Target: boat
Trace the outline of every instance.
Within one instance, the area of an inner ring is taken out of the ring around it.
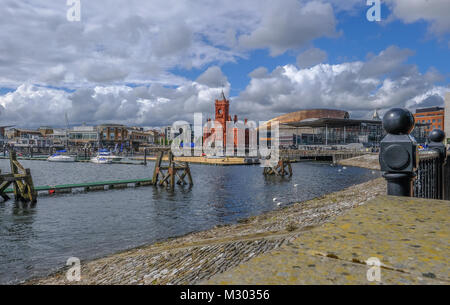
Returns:
[[[108,159],[103,156],[101,156],[100,154],[96,156],[92,158],[91,158],[90,162],[97,164],[108,164],[112,163],[112,160],[110,159]]]
[[[98,153],[95,157],[91,158],[91,162],[93,163],[100,164],[109,164],[113,162],[114,161],[119,161],[123,158],[112,155],[108,150],[104,149],[100,149]]]
[[[58,151],[54,154],[48,157],[47,160],[47,161],[54,162],[75,162],[76,157],[75,156],[65,155],[64,153],[68,152],[65,150],[61,150],[59,151]]]
[[[100,155],[105,158],[112,161],[120,161],[124,158],[123,157],[115,155],[113,153],[106,149],[100,149],[99,152]]]

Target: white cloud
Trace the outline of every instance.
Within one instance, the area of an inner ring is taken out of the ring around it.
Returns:
[[[450,32],[450,20],[449,16],[450,8],[450,1],[446,0],[386,0],[392,11],[393,15],[406,23],[411,23],[423,20],[430,23],[430,31],[439,35]]]
[[[51,89],[29,84],[23,84],[14,91],[0,97],[0,120],[3,124],[15,124],[26,127],[36,127],[42,125],[65,126],[64,114],[67,113],[71,124],[81,124],[120,123],[128,125],[139,125],[156,126],[170,124],[177,120],[187,120],[192,121],[194,112],[200,112],[211,115],[214,111],[214,100],[219,98],[222,90],[228,95],[231,86],[219,67],[212,67],[199,77],[199,81],[188,82],[176,87],[165,87],[159,84],[155,83],[148,87],[143,86],[134,88],[122,85],[102,86],[96,86],[92,88],[81,88],[72,93],[57,89]],[[221,85],[217,86],[217,79],[222,80]]]
[[[332,6],[318,1],[302,2],[295,0],[285,0],[281,1],[272,1],[271,5],[265,8],[264,14],[260,24],[251,34],[241,36],[239,40],[244,47],[253,48],[269,48],[272,56],[277,56],[292,48],[299,48],[314,39],[325,36],[329,37],[336,35],[335,28],[336,22]]]
[[[304,70],[293,65],[280,66],[269,72],[266,67],[261,67],[250,73],[251,80],[248,86],[236,97],[231,98],[231,113],[254,120],[266,120],[281,114],[308,108],[335,108],[349,110],[353,116],[369,115],[375,108],[406,107],[414,108],[441,103],[444,95],[450,88],[437,85],[443,78],[434,68],[425,73],[420,73],[416,66],[405,63],[411,51],[392,46],[375,55],[371,54],[366,61],[356,61],[333,65],[327,64],[319,64]],[[222,84],[227,97],[230,91],[230,84],[219,67],[211,67],[194,81],[186,81],[179,86],[167,87],[157,83],[148,86],[132,87],[120,85],[105,85],[78,89],[74,93],[27,84],[21,85],[16,91],[0,96],[0,119],[3,124],[18,124],[24,126],[55,125],[64,126],[64,112],[68,114],[71,124],[115,122],[130,125],[160,126],[170,124],[177,120],[193,121],[193,112],[201,112],[205,114],[204,118],[213,116],[214,100],[221,96]]]
[[[13,87],[23,83],[50,84],[76,88],[101,84],[114,84],[120,81],[142,83],[163,79],[173,83],[177,77],[170,72],[175,68],[202,68],[206,65],[233,62],[240,58],[246,58],[248,49],[259,48],[270,48],[272,54],[279,54],[290,48],[297,48],[321,36],[334,34],[335,22],[332,6],[315,0],[286,0],[200,1],[160,0],[144,1],[134,0],[82,1],[80,22],[70,22],[66,20],[67,7],[65,1],[47,2],[37,0],[23,1],[3,0],[0,39],[0,86]]]
[[[210,87],[217,87],[226,86],[227,84],[227,77],[226,77],[218,66],[212,66],[214,67],[210,67],[203,73],[197,78],[196,82]]]
[[[438,97],[428,98],[435,95],[442,97],[448,88],[437,85],[444,78],[434,69],[430,69],[427,73],[421,74],[415,66],[404,63],[412,53],[411,51],[392,46],[376,55],[370,55],[368,60],[364,62],[360,61],[350,62],[335,65],[319,64],[308,69],[301,69],[291,65],[278,67],[264,77],[254,75],[246,89],[233,102],[233,106],[241,116],[256,117],[255,119],[269,119],[281,114],[296,111],[307,108],[333,108],[349,110],[356,116],[369,115],[375,108],[384,109],[395,107],[415,107],[419,104],[424,103],[428,105],[431,101],[439,102]]]

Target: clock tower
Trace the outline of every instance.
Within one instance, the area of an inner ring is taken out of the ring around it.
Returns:
[[[222,99],[220,100],[215,100],[215,118],[216,122],[220,122],[222,126],[223,136],[223,142],[225,146],[226,140],[226,123],[229,119],[230,118],[229,111],[229,100],[227,100],[225,96],[223,90],[222,93]]]

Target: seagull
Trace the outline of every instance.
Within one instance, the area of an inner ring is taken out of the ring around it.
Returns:
[[[339,169],[338,172],[341,172],[343,170]]]
[[[294,187],[297,187],[298,185],[299,184],[294,184]]]
[[[273,202],[275,202],[277,199],[278,198],[273,198]]]
[[[283,203],[279,202],[278,201],[277,206],[279,206]]]
[[[343,169],[346,170],[348,168],[344,166]]]

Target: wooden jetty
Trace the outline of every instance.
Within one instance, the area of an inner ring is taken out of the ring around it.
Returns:
[[[34,188],[36,192],[40,195],[49,195],[61,193],[71,193],[74,191],[78,190],[87,192],[92,191],[108,190],[132,187],[149,186],[153,184],[151,179],[131,179],[127,180],[106,181],[69,184],[55,185],[39,186]],[[3,193],[13,193],[13,189],[5,189]]]
[[[177,177],[178,179],[176,183],[180,185],[185,185],[187,184],[184,179],[187,175],[189,185],[192,186],[193,182],[189,166],[187,162],[179,162],[174,160],[174,157],[171,151],[168,152],[168,165],[162,165],[164,157],[164,153],[162,150],[159,154],[155,164],[154,172],[152,181],[154,185],[163,185],[173,190],[175,186],[175,178]],[[161,179],[159,182],[159,177]]]
[[[7,195],[7,188],[12,184],[14,189],[11,189],[11,193],[13,193],[16,201],[20,200],[21,201],[35,203],[37,195],[33,182],[31,174],[30,169],[25,169],[17,160],[17,156],[13,150],[10,154],[10,159],[11,173],[5,174],[1,174],[0,170],[0,196],[6,201],[11,198]]]

